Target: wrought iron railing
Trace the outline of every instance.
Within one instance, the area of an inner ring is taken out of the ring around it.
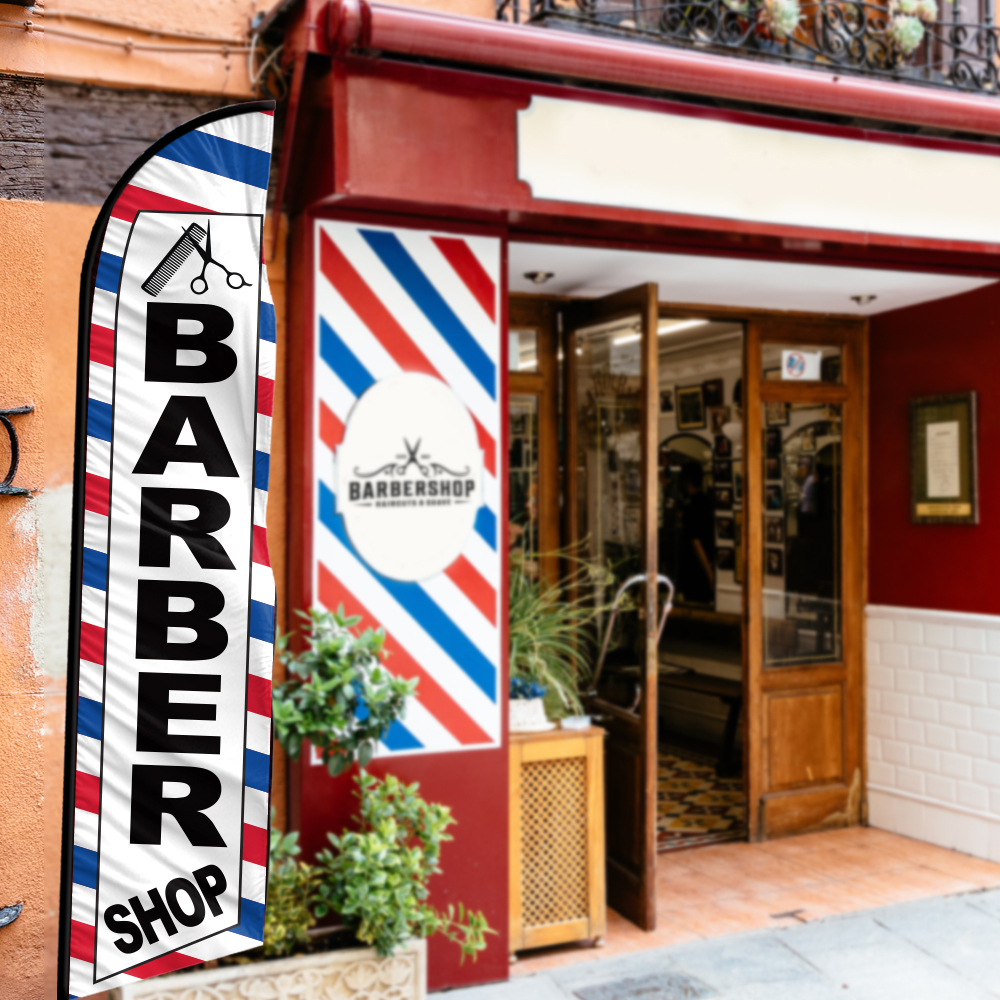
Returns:
[[[1000,30],[993,22],[993,0],[971,0],[975,10],[963,9],[957,1],[939,8],[938,0],[891,0],[882,4],[848,0],[665,0],[642,3],[638,0],[497,0],[497,17],[501,20],[607,33],[635,39],[802,64],[839,73],[853,73],[959,89],[993,95],[1000,94]],[[976,24],[962,19],[973,14]]]

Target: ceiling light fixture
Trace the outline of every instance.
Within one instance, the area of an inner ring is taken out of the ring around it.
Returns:
[[[658,330],[658,335],[663,336],[673,334],[683,330],[707,324],[710,321],[703,319],[693,319],[678,322],[668,321],[671,325],[667,326],[660,326]],[[622,345],[636,342],[641,340],[641,333],[633,333],[616,338],[611,342],[615,345]]]
[[[530,271],[525,273],[524,272],[524,277],[533,283],[539,285],[544,284],[554,277],[554,273],[545,271]]]
[[[683,330],[707,324],[709,321],[705,319],[691,319],[678,322],[672,321],[666,321],[671,325],[665,326],[661,323],[658,329],[658,336],[672,335]]]
[[[857,295],[851,296],[851,300],[861,307],[865,306],[876,300],[877,296],[873,294],[867,294],[865,295]]]

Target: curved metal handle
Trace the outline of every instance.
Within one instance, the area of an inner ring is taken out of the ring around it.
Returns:
[[[641,573],[629,577],[619,588],[613,601],[611,614],[594,674],[591,687],[591,695],[596,694],[598,682],[602,671],[615,621],[625,592],[636,583],[647,581],[647,574]],[[657,631],[657,645],[659,642],[669,614],[672,609],[675,590],[673,583],[666,575],[656,573],[656,583],[666,585],[668,592],[667,600],[664,605]]]

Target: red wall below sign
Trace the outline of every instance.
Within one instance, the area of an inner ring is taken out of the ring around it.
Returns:
[[[1000,551],[1000,464],[994,458],[1000,451],[1000,388],[1000,284],[978,291],[873,317],[870,324],[869,601],[874,604],[1000,615],[1000,582],[997,571],[997,555]],[[910,519],[910,468],[909,401],[914,397],[970,390],[979,393],[978,450],[980,516],[978,525],[913,525]]]

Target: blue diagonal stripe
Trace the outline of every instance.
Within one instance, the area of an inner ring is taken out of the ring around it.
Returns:
[[[97,852],[78,846],[73,847],[73,882],[93,889],[97,888],[97,863],[98,857]]]
[[[254,488],[267,491],[269,482],[269,465],[270,457],[268,453],[257,450],[255,454],[254,479]]]
[[[487,354],[426,276],[394,233],[361,229],[361,234],[410,297],[448,343],[492,399],[496,397],[496,367]]]
[[[274,306],[270,303],[262,301],[260,304],[260,338],[272,343],[276,343],[276,315]]]
[[[96,286],[101,289],[112,293],[117,294],[119,289],[120,274],[124,258],[101,251],[96,278]]]
[[[384,737],[382,741],[389,750],[395,751],[420,749],[425,745],[414,736],[412,732],[396,720],[392,725]]]
[[[240,915],[241,923],[232,929],[232,933],[243,935],[258,941],[262,941],[265,919],[265,905],[261,903],[242,897]]]
[[[269,643],[274,643],[275,625],[275,607],[255,600],[251,600],[250,605],[249,633],[251,637]]]
[[[88,416],[87,431],[88,435],[110,442],[112,431],[112,405],[89,397],[88,402]]]
[[[84,547],[83,551],[82,574],[84,585],[101,591],[107,591],[107,554],[100,551]]]
[[[266,189],[268,185],[270,158],[270,153],[224,138],[195,130],[179,137],[158,153],[160,157],[260,188]]]
[[[320,355],[324,361],[357,398],[376,380],[332,328],[323,317],[320,317]]]
[[[478,510],[474,526],[478,534],[495,550],[497,549],[496,530],[496,517],[490,508],[483,504]]]
[[[269,776],[270,756],[247,748],[245,752],[246,768],[245,785],[265,792],[269,792]]]
[[[90,699],[80,697],[78,701],[78,721],[77,730],[79,734],[98,740],[102,739],[102,723],[103,707],[101,703]]]
[[[383,587],[492,701],[496,701],[496,669],[470,639],[428,595],[418,583],[395,581],[380,575],[369,566],[367,568]],[[342,517],[336,513],[334,493],[321,481],[319,487],[319,515],[321,521],[354,556],[364,563],[347,536]]]

